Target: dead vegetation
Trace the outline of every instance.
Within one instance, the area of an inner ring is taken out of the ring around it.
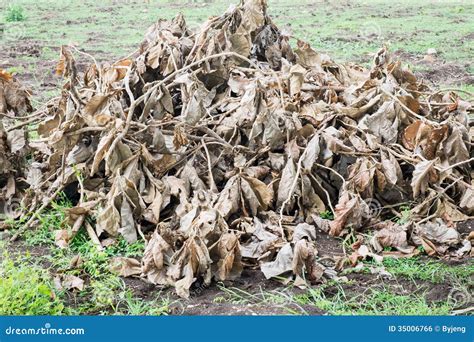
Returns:
[[[66,79],[61,94],[32,113],[27,92],[8,72],[0,72],[0,200],[7,207],[20,199],[24,209],[9,214],[29,218],[12,238],[35,226],[36,218],[62,191],[76,205],[66,212],[72,229],[56,231],[56,244],[64,249],[82,227],[99,248],[111,244],[119,234],[131,243],[144,238],[147,247],[141,261],[129,258],[114,259],[114,268],[123,276],[140,276],[155,284],[174,286],[179,296],[187,297],[194,281],[207,285],[214,280],[231,280],[239,277],[244,267],[259,267],[267,278],[285,277],[301,286],[337,277],[338,270],[366,258],[381,259],[385,253],[395,257],[415,255],[422,249],[429,255],[456,259],[473,255],[472,234],[460,234],[455,223],[467,220],[474,211],[472,136],[469,118],[473,106],[451,90],[433,91],[382,48],[376,53],[371,70],[352,64],[338,64],[298,39],[292,48],[292,38],[280,31],[267,15],[265,0],[247,0],[218,17],[209,18],[196,33],[189,30],[180,14],[173,21],[159,21],[146,32],[143,44],[129,57],[103,66],[73,46],[63,46],[56,73]],[[351,242],[352,252],[343,257],[320,261],[317,249],[317,229]],[[84,72],[77,71],[75,57],[92,61]],[[26,139],[33,124],[39,139]],[[411,215],[405,220],[400,208],[409,205]],[[322,218],[327,211],[333,213],[335,219]]]

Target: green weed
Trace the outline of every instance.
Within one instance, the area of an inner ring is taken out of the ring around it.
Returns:
[[[324,287],[310,289],[307,294],[298,297],[299,301],[306,304],[311,304],[334,315],[446,315],[450,313],[452,309],[451,305],[447,303],[438,303],[428,304],[425,298],[420,295],[404,295],[396,294],[386,287],[369,289],[366,292],[351,296],[347,295],[340,286],[336,293],[330,296],[326,295],[324,291]]]
[[[154,300],[148,301],[135,297],[131,291],[125,289],[118,295],[117,314],[136,315],[151,315],[155,316],[168,315],[172,310],[172,306],[176,303],[173,303],[169,298],[162,296],[160,292]]]
[[[403,225],[409,222],[410,222],[411,216],[411,208],[408,206],[402,206],[400,207],[401,213],[401,217],[396,218],[395,220],[398,224]]]
[[[322,212],[319,214],[321,218],[325,219],[332,220],[334,219],[334,215],[331,211],[327,210],[323,212]]]
[[[54,290],[51,279],[46,270],[32,264],[27,255],[22,259],[19,258],[15,260],[11,259],[7,252],[4,252],[2,261],[0,264],[0,315],[57,315],[65,313],[64,305],[60,299],[60,294]]]
[[[39,222],[35,229],[27,229],[24,234],[24,238],[27,245],[31,246],[54,243],[54,230],[69,229],[66,218],[65,209],[73,207],[71,203],[64,195],[60,195],[57,201],[53,201],[50,209],[47,210],[40,214],[37,214],[37,218]],[[21,220],[14,224],[19,227],[27,221],[31,214],[29,215],[24,215]]]
[[[474,262],[467,265],[454,266],[456,265],[448,265],[430,260],[422,260],[418,258],[384,258],[383,264],[388,272],[397,277],[404,277],[413,280],[419,280],[428,281],[434,283],[441,283],[446,282],[446,280],[467,279],[474,274]]]
[[[8,22],[19,22],[24,21],[26,20],[26,16],[25,16],[23,7],[18,5],[11,5],[6,9],[5,20]]]
[[[144,241],[140,240],[131,244],[129,243],[121,237],[119,237],[116,243],[107,247],[105,251],[109,256],[113,256],[136,257],[142,257],[145,247]]]

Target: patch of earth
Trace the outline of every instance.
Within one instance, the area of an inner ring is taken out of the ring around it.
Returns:
[[[463,41],[470,41],[474,40],[474,32],[472,32],[468,34],[463,37],[462,38]]]
[[[395,294],[404,296],[411,295],[417,295],[424,296],[429,304],[448,300],[451,292],[455,285],[446,278],[446,282],[435,284],[428,281],[418,280],[412,280],[400,277],[393,277],[389,278],[377,274],[361,273],[351,273],[346,276],[352,282],[341,285],[345,293],[348,298],[363,295],[368,291],[375,290],[380,290],[387,288]],[[340,290],[335,286],[330,286],[325,291],[325,295],[334,295]]]
[[[26,39],[15,42],[17,43],[7,49],[0,49],[0,68],[5,69],[12,68],[20,70],[15,75],[24,85],[29,86],[35,85],[35,87],[42,86],[42,92],[45,92],[56,86],[57,77],[54,76],[54,72],[57,60],[52,61],[42,60],[41,57],[43,47],[39,42]],[[58,48],[58,56],[59,54],[59,46]]]
[[[51,250],[50,246],[45,245],[41,245],[29,246],[22,241],[18,240],[16,241],[8,243],[7,248],[8,253],[15,258],[18,257],[22,257],[28,254],[33,260],[37,261],[40,266],[45,269],[49,269],[52,265],[52,263],[43,257],[51,255]]]
[[[442,56],[433,56],[433,59],[426,58],[422,56],[400,50],[396,50],[393,54],[394,59],[399,59],[414,65],[423,67],[425,70],[414,72],[415,76],[420,80],[426,81],[428,84],[435,85],[441,84],[446,85],[456,85],[465,84],[470,85],[474,84],[474,75],[470,74],[468,71],[470,64],[462,64],[451,62],[447,62],[442,59]]]

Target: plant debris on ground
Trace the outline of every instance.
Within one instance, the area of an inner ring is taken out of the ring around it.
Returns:
[[[266,0],[246,0],[219,16],[210,18],[195,32],[190,30],[181,14],[171,21],[160,20],[147,30],[143,42],[133,54],[114,63],[99,65],[93,57],[72,46],[63,46],[55,73],[65,79],[61,94],[34,111],[29,101],[30,93],[9,73],[0,69],[0,203],[9,219],[0,224],[7,230],[15,219],[23,222],[12,239],[35,227],[42,212],[61,194],[74,205],[65,211],[68,227],[54,232],[56,244],[65,249],[82,228],[99,250],[115,243],[120,236],[130,244],[142,238],[146,244],[142,258],[116,257],[110,267],[123,276],[139,276],[156,285],[174,286],[179,297],[189,297],[191,285],[237,279],[244,268],[260,268],[266,278],[278,278],[301,287],[336,278],[346,265],[355,265],[361,260],[411,256],[424,252],[431,256],[460,259],[474,256],[473,232],[457,231],[456,223],[468,220],[474,213],[473,150],[472,103],[451,90],[432,90],[382,48],[375,55],[370,70],[355,64],[340,64],[277,28],[267,14]],[[352,249],[344,256],[327,259],[318,257],[318,233],[341,237]],[[84,286],[80,277],[70,277],[58,286],[75,288]],[[90,66],[81,72],[76,66],[76,58],[91,60]]]

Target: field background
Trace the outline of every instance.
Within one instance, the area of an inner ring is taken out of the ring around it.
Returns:
[[[310,42],[314,48],[331,56],[334,60],[344,62],[350,61],[368,65],[371,60],[371,54],[385,44],[410,67],[430,81],[444,86],[458,85],[473,91],[474,23],[474,2],[467,0],[409,0],[389,1],[385,0],[341,1],[269,0],[269,11],[277,25],[295,37]],[[38,96],[43,100],[54,90],[50,83],[59,81],[51,76],[58,57],[58,47],[63,44],[74,44],[82,50],[94,56],[99,62],[114,61],[133,52],[138,46],[146,29],[159,18],[173,18],[179,11],[184,14],[190,26],[196,28],[209,16],[222,14],[234,1],[210,1],[128,0],[75,1],[71,0],[1,0],[0,12],[4,13],[11,6],[22,6],[27,20],[19,22],[6,22],[5,14],[0,16],[0,66],[18,73],[21,79],[35,86],[42,83],[46,87]],[[427,49],[435,49],[437,53],[434,60],[426,60]],[[83,62],[91,62],[82,57]]]
[[[270,314],[279,313],[314,314],[448,314],[472,307],[473,262],[450,263],[422,258],[384,261],[383,265],[368,264],[365,268],[346,271],[347,282],[326,284],[307,290],[292,289],[273,281],[264,281],[261,274],[246,272],[240,282],[195,289],[190,300],[181,302],[173,294],[135,279],[121,279],[109,272],[108,263],[112,256],[140,256],[144,247],[142,241],[134,245],[119,244],[100,253],[80,234],[68,251],[55,249],[52,230],[62,227],[66,202],[59,201],[42,218],[37,230],[27,233],[22,241],[13,245],[0,241],[1,253],[0,314],[182,314]],[[474,1],[399,0],[331,1],[269,0],[269,11],[276,24],[295,37],[308,41],[317,50],[328,54],[336,61],[370,65],[373,53],[384,44],[419,76],[432,85],[474,91]],[[196,27],[210,16],[220,14],[233,2],[216,0],[207,4],[201,1],[130,0],[56,0],[0,0],[0,67],[11,72],[32,89],[35,107],[58,93],[63,80],[53,76],[61,44],[73,44],[101,62],[113,62],[133,52],[139,45],[146,29],[159,18],[172,18],[179,12],[183,13],[191,27]],[[53,280],[59,276],[76,275],[86,280],[84,288],[73,291],[57,290]],[[341,253],[342,241],[330,238],[322,243],[321,251]],[[21,8],[25,17],[22,21],[8,23],[7,18],[11,8]],[[92,61],[84,55],[75,55],[80,67]],[[379,277],[386,271],[393,275],[388,281]],[[436,49],[436,54],[427,57],[428,49]],[[472,230],[472,222],[462,228]],[[6,233],[0,231],[0,240]]]

